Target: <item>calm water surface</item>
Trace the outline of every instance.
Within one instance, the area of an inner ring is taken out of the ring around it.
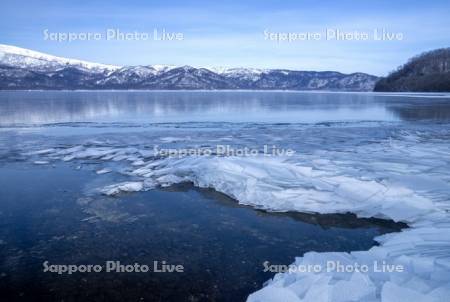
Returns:
[[[438,94],[421,95],[417,94],[334,93],[296,92],[216,92],[210,91],[198,92],[194,91],[176,92],[165,91],[157,92],[128,91],[111,92],[107,91],[91,92],[69,92],[54,91],[50,92],[0,92],[0,125],[69,123],[78,122],[150,123],[191,122],[301,123],[315,123],[335,121],[388,121],[415,120],[448,120],[450,116],[449,96]]]

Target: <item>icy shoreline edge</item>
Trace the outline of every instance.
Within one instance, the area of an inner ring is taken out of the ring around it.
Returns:
[[[149,151],[132,148],[122,148],[77,146],[71,148],[42,150],[34,153],[49,160],[61,160],[65,161],[91,159],[99,159],[105,161],[124,161],[129,163],[130,169],[128,173],[134,180],[109,186],[102,190],[103,194],[113,195],[121,192],[140,191],[187,181],[194,183],[197,187],[208,187],[232,197],[243,204],[274,211],[287,211],[329,213],[342,213],[351,212],[360,217],[386,218],[407,223],[409,228],[397,233],[385,234],[374,239],[381,244],[366,251],[357,251],[349,253],[323,253],[309,252],[295,259],[294,265],[324,264],[328,261],[338,261],[344,264],[358,263],[372,265],[374,261],[402,265],[405,269],[404,273],[392,272],[345,273],[327,272],[291,272],[278,274],[261,289],[248,297],[248,301],[443,301],[450,296],[450,216],[448,211],[446,190],[436,195],[434,188],[411,188],[401,179],[396,182],[385,180],[378,181],[359,176],[336,173],[339,167],[323,159],[313,159],[306,165],[286,158],[232,157],[196,157],[155,159]]]

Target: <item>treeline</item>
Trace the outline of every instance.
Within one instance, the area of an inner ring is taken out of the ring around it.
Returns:
[[[374,91],[401,92],[401,91],[422,92],[450,92],[450,48],[443,48],[423,53],[410,59],[408,62],[391,73],[386,77],[379,80],[375,86]]]

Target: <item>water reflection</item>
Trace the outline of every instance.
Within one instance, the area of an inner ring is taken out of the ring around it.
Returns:
[[[125,122],[129,123],[192,122],[260,122],[315,123],[331,121],[387,121],[432,119],[437,120],[450,120],[450,98],[441,98],[421,96],[396,95],[382,95],[366,93],[271,92],[228,91],[224,92],[214,91],[131,91],[89,91],[67,92],[63,91],[35,92],[0,92],[0,125],[64,123],[71,122]]]
[[[400,106],[392,106],[388,108],[402,120],[410,121],[423,120],[446,121],[450,121],[450,103],[448,100],[439,102],[432,102],[431,104],[427,104],[428,100],[423,101],[426,104],[415,104]]]

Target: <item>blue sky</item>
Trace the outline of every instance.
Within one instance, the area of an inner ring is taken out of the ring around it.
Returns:
[[[11,1],[0,3],[0,43],[14,45],[56,55],[110,64],[125,65],[171,64],[178,65],[239,67],[278,68],[306,70],[335,70],[348,73],[359,71],[380,75],[385,75],[412,56],[427,50],[450,46],[450,1],[444,1],[281,1],[225,1],[218,3],[211,1],[106,1]],[[109,28],[116,28],[123,32],[146,32],[153,35],[153,29],[184,33],[183,41],[109,41],[105,40],[61,42],[44,40],[44,29],[57,33],[105,32]],[[372,35],[374,29],[384,29],[392,33],[402,33],[403,39],[399,41],[340,41],[322,39],[318,41],[279,42],[264,39],[264,30],[271,32],[324,32],[328,29],[337,29],[347,32],[367,32]]]

